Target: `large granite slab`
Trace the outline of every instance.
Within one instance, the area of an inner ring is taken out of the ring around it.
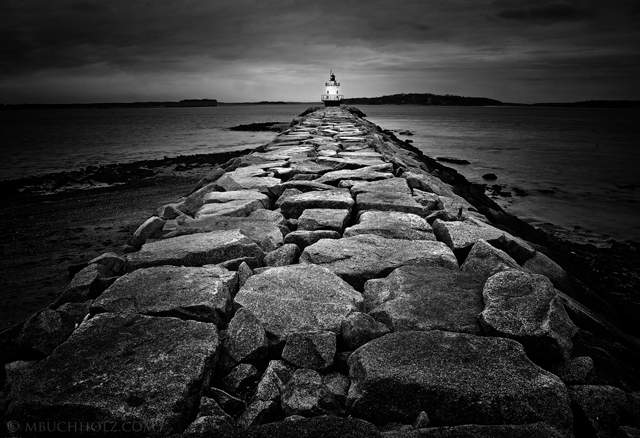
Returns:
[[[317,209],[338,209],[351,211],[355,203],[349,192],[345,190],[333,190],[329,191],[316,191],[298,194],[286,198],[280,206],[282,214],[286,217],[291,218],[297,218],[302,214],[304,210],[312,208]]]
[[[293,265],[284,267],[274,267],[260,274],[250,277],[239,291],[234,300],[236,305],[247,308],[263,323],[266,331],[278,342],[284,342],[288,334],[299,332],[324,330],[339,333],[342,321],[351,313],[358,310],[362,303],[362,296],[344,281],[327,269],[313,265]]]
[[[49,356],[31,367],[12,387],[7,417],[23,425],[29,422],[57,424],[101,423],[122,431],[123,426],[135,426],[145,436],[166,436],[183,431],[192,419],[204,389],[208,387],[211,373],[215,366],[219,341],[215,325],[180,319],[106,313],[97,316],[82,324],[65,343],[60,346]]]
[[[415,214],[392,211],[365,211],[360,214],[358,224],[345,229],[344,233],[344,237],[350,237],[361,234],[373,234],[390,239],[419,240],[436,240],[431,227],[426,220]]]
[[[377,320],[383,323],[393,331],[422,330],[443,330],[480,335],[482,331],[477,317],[484,307],[482,295],[484,279],[455,270],[414,265],[400,267],[384,279],[373,279],[365,282],[365,310]]]
[[[393,269],[406,265],[421,264],[431,266],[437,266],[452,269],[458,269],[457,261],[452,251],[443,242],[429,241],[413,241],[393,239],[386,239],[376,235],[365,234],[336,240],[325,239],[305,248],[300,258],[300,263],[318,264],[327,268],[341,277],[357,289],[361,290],[366,280],[387,276]]]
[[[523,424],[543,421],[564,432],[572,430],[572,414],[567,389],[559,378],[537,366],[528,359],[519,343],[508,339],[483,337],[443,331],[410,331],[392,333],[372,341],[358,349],[349,358],[351,384],[346,404],[347,414],[379,424],[395,421],[412,423],[422,411],[427,413],[433,426],[450,426],[468,424]]]
[[[168,316],[205,322],[214,323],[221,329],[228,321],[231,310],[231,299],[237,288],[237,274],[218,267],[186,267],[160,266],[135,271],[120,278],[95,300],[91,307],[92,314],[106,312],[126,314],[143,314],[153,316]]]
[[[218,231],[180,236],[169,239],[157,241],[145,244],[139,252],[127,254],[127,271],[131,272],[137,269],[155,266],[167,265],[182,266],[200,266],[208,264],[216,264],[235,259],[244,258],[253,258],[259,263],[264,256],[263,250],[252,240],[244,235],[238,230],[230,230],[228,231]]]

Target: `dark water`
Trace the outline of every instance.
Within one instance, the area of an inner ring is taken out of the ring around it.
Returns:
[[[498,202],[509,211],[534,223],[550,222],[569,229],[590,230],[616,238],[640,241],[640,111],[607,109],[500,107],[367,106],[361,106],[368,119],[386,129],[412,131],[413,136],[397,135],[403,139],[409,139],[428,156],[460,158],[470,161],[469,165],[445,164],[456,169],[472,182],[504,185],[514,195],[513,186],[524,190],[529,196],[522,197],[498,198]],[[499,176],[495,182],[484,181],[481,175],[492,172]]]
[[[0,111],[0,179],[16,178],[36,174],[71,170],[93,165],[127,162],[149,159],[159,159],[170,156],[219,152],[259,146],[271,140],[275,134],[267,132],[230,132],[228,128],[242,123],[288,121],[306,109],[309,105],[256,105],[252,106],[227,106],[196,108],[168,108],[99,110],[95,109]]]
[[[415,135],[398,137],[414,140],[413,144],[429,156],[459,158],[471,161],[469,165],[445,164],[456,169],[473,182],[485,183],[480,176],[491,171],[498,175],[498,180],[489,184],[500,184],[513,194],[513,186],[524,190],[530,196],[497,199],[506,209],[535,223],[550,222],[573,230],[575,226],[619,239],[640,240],[640,112],[631,110],[498,107],[366,106],[360,106],[370,120],[384,128],[398,131],[409,130]],[[229,132],[228,127],[245,123],[276,121],[289,121],[307,108],[306,104],[296,105],[269,105],[147,109],[0,111],[0,179],[15,178],[35,174],[77,169],[85,166],[160,158],[185,154],[210,153],[258,146],[272,140],[274,133]]]

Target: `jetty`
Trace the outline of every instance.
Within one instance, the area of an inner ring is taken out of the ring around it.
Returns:
[[[9,436],[41,436],[324,437],[579,437],[640,436],[640,397],[637,372],[640,342],[607,322],[575,299],[568,274],[537,245],[527,241],[493,220],[500,214],[474,201],[473,192],[457,186],[416,149],[365,119],[357,109],[341,106],[310,108],[271,142],[214,169],[189,194],[159,208],[130,238],[124,256],[109,252],[88,262],[50,307],[30,317],[16,338],[17,349],[30,354],[6,365],[0,405]]]

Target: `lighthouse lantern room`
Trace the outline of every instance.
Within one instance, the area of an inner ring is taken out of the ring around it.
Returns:
[[[325,83],[326,88],[326,92],[321,96],[321,100],[325,103],[325,106],[340,106],[343,99],[343,95],[339,94],[339,89],[340,83],[336,81],[335,75],[331,69],[330,74],[330,81]]]

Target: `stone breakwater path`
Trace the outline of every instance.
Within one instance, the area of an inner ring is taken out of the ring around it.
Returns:
[[[53,305],[28,319],[15,342],[36,359],[7,363],[2,408],[11,434],[25,436],[54,431],[65,435],[148,436],[256,437],[260,436],[523,437],[639,436],[640,397],[617,387],[590,381],[594,360],[574,352],[574,338],[579,329],[569,316],[590,313],[562,292],[568,282],[564,271],[534,246],[493,225],[424,164],[421,155],[359,116],[354,108],[311,109],[268,144],[211,172],[190,194],[174,204],[163,206],[134,233],[124,257],[109,252],[95,259],[79,272]]]

